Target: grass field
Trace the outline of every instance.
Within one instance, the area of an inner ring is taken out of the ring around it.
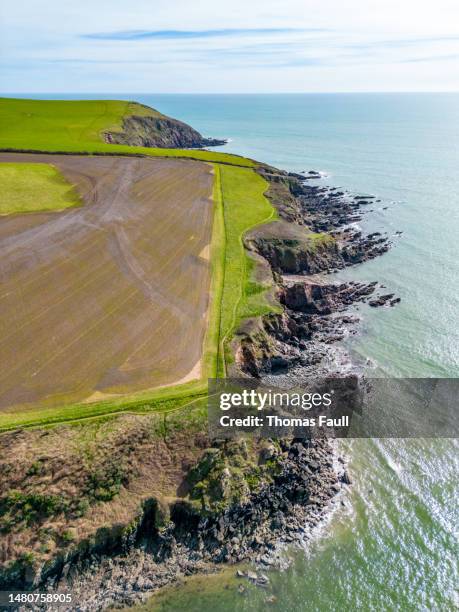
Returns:
[[[44,163],[37,164],[19,163],[0,163],[0,182],[1,186],[0,197],[0,215],[51,210],[59,210],[80,205],[82,201],[74,188],[53,165]]]
[[[221,186],[224,205],[224,215],[226,246],[224,268],[224,279],[221,312],[220,351],[224,361],[232,359],[227,350],[232,336],[243,318],[258,316],[274,310],[265,299],[265,292],[269,287],[254,282],[252,276],[254,264],[243,247],[243,235],[248,230],[277,218],[277,213],[264,195],[268,185],[266,181],[252,170],[225,166],[221,166]],[[219,371],[219,375],[226,374],[226,366]]]
[[[137,147],[104,143],[102,136],[103,131],[120,130],[123,117],[131,115],[159,114],[142,105],[123,101],[111,100],[77,101],[35,100],[0,98],[0,150],[11,150],[45,152],[64,152],[71,153],[140,155],[189,158],[212,162],[228,163],[246,167],[254,167],[257,163],[244,157],[213,151],[189,150]]]

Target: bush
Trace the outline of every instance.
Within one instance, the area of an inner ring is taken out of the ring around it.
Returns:
[[[64,499],[58,496],[33,493],[23,493],[19,491],[13,490],[0,499],[0,531],[5,533],[12,530],[13,527],[23,523],[27,526],[40,521],[51,516],[55,516],[63,512],[67,509],[67,504]]]

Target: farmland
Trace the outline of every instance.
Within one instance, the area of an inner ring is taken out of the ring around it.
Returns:
[[[2,258],[0,264],[3,281],[0,299],[2,314],[0,345],[0,406],[40,403],[66,403],[108,393],[115,394],[172,384],[200,377],[200,362],[208,302],[209,266],[207,250],[210,240],[212,214],[211,197],[213,180],[211,167],[194,161],[71,157],[53,156],[50,160],[79,187],[87,205],[62,213],[44,213],[4,218],[0,228]],[[27,161],[44,161],[41,156],[26,156]]]
[[[249,308],[251,313],[266,312],[272,308],[266,301],[262,285],[257,287],[254,293],[251,277],[251,262],[242,245],[242,234],[252,226],[269,220],[275,212],[263,195],[266,188],[266,182],[252,171],[234,167],[215,165],[214,202],[214,216],[212,233],[210,303],[206,338],[201,362],[203,378],[225,374],[225,350],[240,319],[246,316]],[[53,405],[38,407],[32,404],[23,409],[5,406],[0,412],[0,430],[7,430],[19,427],[47,425],[124,413],[166,412],[193,404],[207,392],[204,379],[149,391],[111,396],[95,395],[90,403],[74,403],[65,398],[55,400]],[[10,222],[5,218],[0,225],[0,235],[6,235],[5,229],[8,225],[15,234]],[[21,217],[21,222],[25,228],[35,215]],[[186,165],[191,162],[179,162]],[[13,222],[18,223],[19,216]]]
[[[5,314],[0,331],[0,353],[4,369],[0,383],[0,430],[76,421],[121,413],[167,412],[191,405],[207,394],[207,378],[224,374],[231,355],[228,347],[238,324],[246,317],[259,315],[276,309],[265,297],[270,282],[254,282],[254,262],[243,247],[243,235],[248,229],[276,218],[276,213],[264,195],[268,183],[252,170],[253,161],[229,155],[223,163],[204,164],[188,159],[169,159],[167,149],[150,150],[154,158],[136,157],[2,153],[0,162],[34,164],[53,163],[80,194],[85,206],[74,210],[4,217],[0,224],[0,238],[7,283],[0,297]],[[3,142],[9,150],[29,138],[23,122]],[[75,135],[78,131],[87,144],[91,138],[80,112],[78,130],[70,121],[68,129]],[[46,121],[35,119],[34,138],[44,137]],[[35,144],[47,151],[56,146],[51,128],[49,141]],[[174,150],[174,155],[210,153],[204,151]],[[105,144],[99,138],[99,145],[116,151],[119,146]],[[129,153],[135,155],[141,147],[128,146]],[[97,124],[91,137],[96,138],[102,125]],[[68,121],[68,106],[65,102],[65,116]]]

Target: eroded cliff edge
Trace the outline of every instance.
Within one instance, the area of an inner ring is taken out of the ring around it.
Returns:
[[[329,274],[374,258],[386,253],[391,245],[389,237],[376,232],[365,236],[355,225],[375,200],[375,196],[357,196],[318,184],[319,175],[311,171],[307,176],[281,171],[268,166],[261,166],[258,171],[268,181],[269,187],[266,194],[280,215],[278,220],[258,227],[245,236],[245,247],[257,263],[259,282],[271,287],[270,299],[282,306],[281,314],[271,314],[244,321],[233,340],[232,352],[236,357],[229,370],[233,376],[245,375],[264,378],[284,372],[292,378],[300,379],[304,376],[340,375],[340,366],[333,357],[336,352],[334,346],[348,334],[354,332],[358,317],[347,312],[351,305],[361,302],[368,302],[370,306],[393,306],[401,300],[390,293],[382,294],[376,280],[370,283],[342,282],[327,279]]]
[[[130,114],[125,116],[120,129],[114,129],[104,132],[103,137],[106,142],[112,144],[149,147],[170,148],[199,148],[225,145],[227,140],[204,137],[195,129],[183,122],[165,115],[149,107],[136,103],[130,103]]]

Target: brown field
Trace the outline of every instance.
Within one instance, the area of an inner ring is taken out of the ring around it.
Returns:
[[[84,199],[85,206],[61,212],[12,215],[0,219],[0,407],[16,407],[39,403],[49,405],[78,401],[104,394],[133,392],[199,377],[208,301],[209,275],[208,249],[212,220],[212,167],[200,162],[180,160],[16,154],[2,153],[0,161],[32,161],[53,163],[78,190]]]

